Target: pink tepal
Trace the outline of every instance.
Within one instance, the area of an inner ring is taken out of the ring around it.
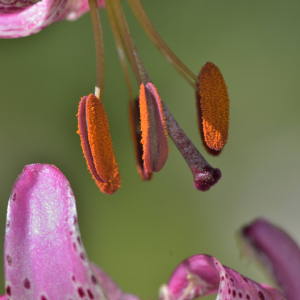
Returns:
[[[5,286],[7,299],[24,300],[78,300],[107,299],[100,283],[91,266],[82,243],[78,226],[75,199],[69,183],[63,174],[55,166],[38,164],[26,166],[14,184],[8,205],[4,252],[5,258]]]

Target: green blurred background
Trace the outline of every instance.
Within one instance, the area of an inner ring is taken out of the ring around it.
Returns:
[[[180,261],[193,254],[204,253],[214,255],[223,263],[258,281],[269,282],[257,265],[241,258],[235,235],[240,226],[260,216],[264,216],[286,229],[300,243],[299,195],[300,101],[299,97],[300,43],[299,0],[240,1],[184,0],[146,0],[141,1],[158,31],[175,53],[197,74],[206,61],[213,61],[221,70],[227,84],[231,103],[229,140],[221,156],[214,158],[205,153],[200,141],[196,120],[194,92],[161,56],[139,26],[125,1],[123,5],[133,36],[145,65],[163,99],[191,139],[213,166],[221,169],[223,177],[217,185],[204,193],[194,189],[191,172],[171,141],[169,159],[161,172],[154,175],[152,182],[142,182],[137,174],[128,124],[127,92],[105,10],[101,10],[106,50],[106,81],[104,102],[110,125],[115,151],[122,177],[122,187],[114,196],[107,196],[99,192],[86,167],[79,140],[76,115],[80,97],[93,92],[95,76],[93,33],[89,13],[75,22],[66,21],[54,24],[37,34],[24,38],[0,41],[0,84],[1,88],[0,117],[1,145],[0,168],[0,240],[3,240],[7,202],[13,183],[26,164],[37,163],[55,164],[68,178],[76,196],[81,233],[89,258],[105,269],[126,292],[134,293],[145,299],[156,299],[159,286],[167,281],[172,271]],[[0,291],[4,294],[3,271],[0,271]]]

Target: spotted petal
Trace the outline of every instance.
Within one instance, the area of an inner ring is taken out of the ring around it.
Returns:
[[[272,277],[282,289],[288,300],[298,300],[300,293],[299,277],[300,271],[300,251],[299,247],[287,233],[267,221],[263,219],[258,219],[251,224],[243,228],[241,232],[241,236],[246,243],[244,245],[250,246],[256,256]]]
[[[160,300],[191,300],[196,298],[214,293],[218,293],[217,298],[219,300],[242,300],[280,300],[284,299],[280,292],[271,287],[257,283],[233,270],[223,265],[214,257],[207,255],[195,255],[182,262],[175,270],[171,277],[168,284],[163,286],[160,290]]]
[[[64,176],[55,166],[37,164],[26,166],[14,184],[8,206],[4,253],[5,257],[5,285],[7,298],[11,300],[48,300],[53,299],[57,300],[96,299],[107,299],[103,291],[102,287],[94,273],[82,244],[77,219],[75,200],[70,184]]]

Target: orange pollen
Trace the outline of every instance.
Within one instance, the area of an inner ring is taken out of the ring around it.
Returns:
[[[144,148],[142,160],[143,159],[144,161],[145,157],[145,153],[148,145],[149,140],[148,135],[150,125],[149,114],[147,103],[145,88],[144,84],[141,84],[139,94],[140,115],[141,123],[141,127],[142,137],[141,142],[143,145],[143,150]]]
[[[144,166],[143,161],[143,146],[141,143],[141,134],[140,125],[139,120],[140,122],[139,97],[132,102],[129,102],[129,118],[131,134],[132,140],[133,140],[134,152],[137,165],[137,169],[140,176],[142,180],[146,181],[147,180],[151,180],[153,173],[151,173],[147,172]]]
[[[167,134],[164,117],[161,99],[156,89],[152,83],[150,82],[144,84],[142,83],[140,87],[139,101],[140,105],[140,113],[142,137],[141,142],[143,145],[143,155],[144,165],[147,172],[159,172],[164,165],[167,159],[168,155],[168,150]]]
[[[114,160],[113,167],[114,170],[111,178],[106,181],[108,182],[102,182],[96,181],[97,184],[101,191],[104,193],[111,195],[115,192],[120,188],[120,184],[121,180],[117,162],[115,161]]]
[[[81,138],[81,143],[88,167],[99,188],[106,193],[111,194],[119,188],[120,184],[120,176],[117,163],[115,157],[109,130],[109,126],[103,104],[97,97],[91,94],[87,97],[83,97],[80,103],[78,116],[79,124],[79,128],[78,132]],[[84,129],[87,133],[87,135],[83,133]],[[85,108],[85,112],[80,110]],[[86,101],[82,104],[82,101]]]
[[[219,151],[223,148],[226,143],[228,138],[229,118],[229,99],[226,85],[223,77],[218,67],[211,62],[207,62],[202,68],[199,76],[200,82],[200,104],[202,113],[203,125],[203,132],[206,144],[212,149]]]

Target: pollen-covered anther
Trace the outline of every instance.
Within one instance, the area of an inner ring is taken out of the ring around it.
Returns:
[[[140,119],[139,98],[136,98],[133,102],[129,102],[129,119],[130,123],[131,135],[133,141],[135,157],[137,165],[137,169],[140,176],[144,181],[149,180],[151,180],[153,173],[150,173],[145,169],[143,161],[143,146],[141,143],[141,138]]]
[[[108,121],[105,113],[103,104],[97,97],[91,94],[82,98],[79,105],[78,120],[78,132],[81,138],[81,143],[84,155],[86,159],[88,168],[100,189],[107,194],[113,194],[120,186],[120,175],[114,153],[110,134]]]
[[[162,106],[161,99],[156,89],[152,83],[150,82],[144,84],[143,82],[140,87],[140,96],[139,94],[141,124],[142,138],[141,142],[143,145],[143,155],[144,165],[148,173],[149,172],[157,172],[161,170],[165,163],[167,159],[168,155],[168,149],[167,134],[164,120],[164,116]]]
[[[219,151],[223,148],[226,143],[228,138],[229,118],[229,99],[226,85],[223,77],[218,67],[211,62],[207,62],[202,68],[199,75],[200,83],[199,90],[200,88],[200,106],[202,118],[202,128],[205,141],[208,147],[214,150]]]

